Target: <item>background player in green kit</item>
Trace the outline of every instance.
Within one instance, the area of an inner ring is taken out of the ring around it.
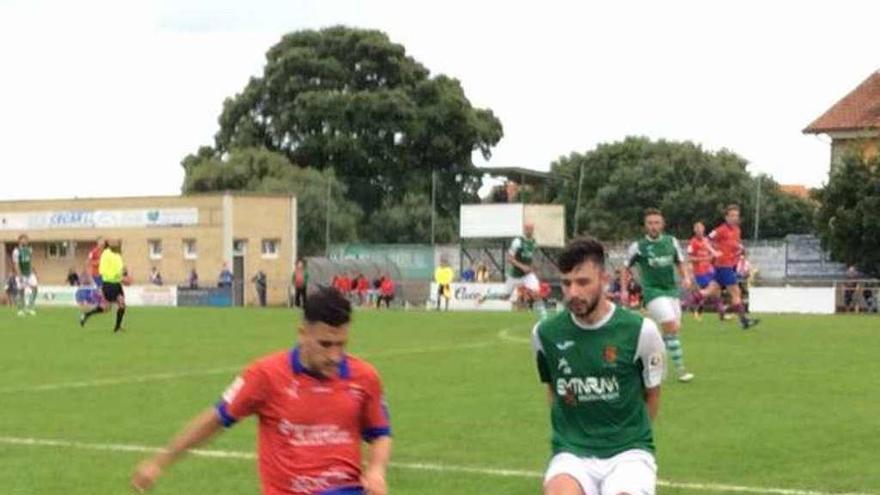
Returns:
[[[505,291],[501,293],[490,293],[480,300],[481,302],[487,299],[507,299],[516,300],[517,291],[521,289],[528,291],[529,298],[536,301],[536,307],[541,318],[546,317],[546,310],[541,299],[538,295],[540,291],[540,282],[533,268],[533,260],[538,247],[534,234],[534,223],[528,222],[523,225],[523,235],[513,240],[507,253],[506,259],[510,266],[510,270],[505,281]]]
[[[18,316],[22,316],[26,313],[32,315],[36,315],[35,306],[35,301],[37,296],[38,286],[37,280],[33,268],[33,256],[32,249],[29,244],[29,239],[27,235],[23,234],[18,237],[18,245],[13,251],[12,256],[13,268],[16,281],[16,297]]]
[[[688,382],[695,377],[684,368],[683,350],[679,335],[682,314],[676,271],[679,275],[683,289],[690,290],[692,286],[691,276],[683,253],[677,240],[664,232],[665,222],[659,209],[650,208],[645,211],[644,220],[646,234],[644,238],[633,243],[629,248],[627,267],[638,266],[644,297],[644,303],[650,317],[660,325],[668,354],[676,369],[679,381]]]
[[[598,241],[579,239],[571,242],[558,259],[567,310],[538,323],[533,331],[532,338],[541,381],[547,384],[551,410],[553,456],[544,479],[544,495],[651,495],[655,493],[656,467],[651,423],[659,409],[660,386],[664,370],[665,351],[659,331],[654,321],[609,302],[604,291],[610,279],[605,269],[605,250]]]

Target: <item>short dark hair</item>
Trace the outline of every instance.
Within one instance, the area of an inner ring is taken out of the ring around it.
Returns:
[[[737,204],[730,204],[725,207],[724,212],[725,215],[731,211],[732,210],[740,211],[740,206]]]
[[[597,264],[600,268],[604,269],[605,261],[605,250],[602,244],[598,241],[592,238],[583,237],[572,240],[565,248],[559,257],[558,262],[559,269],[563,273],[569,273],[577,266],[586,261],[592,261]]]
[[[644,209],[643,219],[644,218],[648,218],[646,217],[656,215],[663,216],[661,210],[657,208],[651,207]]]
[[[320,287],[318,290],[308,295],[307,300],[304,306],[304,317],[307,322],[314,323],[324,323],[331,326],[338,327],[350,322],[352,309],[349,300],[342,295],[338,290],[330,287]]]

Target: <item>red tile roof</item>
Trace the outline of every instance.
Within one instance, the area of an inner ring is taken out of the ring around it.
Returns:
[[[833,132],[866,130],[867,129],[880,129],[880,70],[872,74],[862,83],[839,101],[821,116],[809,125],[803,132],[816,134]]]
[[[803,199],[809,199],[809,191],[807,187],[803,185],[795,184],[790,184],[786,185],[780,185],[779,188],[781,192]]]

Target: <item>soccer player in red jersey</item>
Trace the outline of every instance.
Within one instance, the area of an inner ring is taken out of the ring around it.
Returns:
[[[131,478],[133,487],[141,492],[151,489],[163,471],[188,450],[209,440],[222,430],[251,415],[258,416],[258,461],[263,495],[387,495],[386,471],[391,451],[390,425],[379,376],[375,369],[365,361],[345,353],[352,309],[350,302],[334,289],[324,288],[309,296],[304,308],[304,322],[299,328],[298,346],[256,360],[231,384],[215,407],[207,409],[193,419],[162,452],[140,464]],[[368,463],[362,471],[361,439],[368,443]]]
[[[692,270],[697,286],[697,290],[703,289],[707,288],[714,278],[714,269],[712,263],[713,259],[719,254],[713,248],[709,239],[705,235],[705,226],[701,221],[697,221],[693,226],[694,235],[688,243],[687,252],[689,260],[692,265]],[[695,316],[699,319],[702,313],[702,304],[696,306],[697,310]],[[720,298],[716,300],[721,304]],[[723,304],[720,309],[723,311]]]
[[[98,237],[95,245],[89,252],[87,257],[89,274],[98,288],[100,293],[100,288],[102,285],[102,278],[99,269],[100,259],[103,252],[107,245],[106,241],[102,237]]]
[[[736,270],[736,266],[743,251],[740,228],[740,209],[738,205],[729,205],[725,210],[725,221],[708,235],[718,253],[714,260],[715,277],[707,288],[699,292],[701,298],[714,296],[719,297],[722,287],[730,293],[732,309],[738,314],[742,329],[747,329],[757,324],[760,320],[748,318],[743,303]]]

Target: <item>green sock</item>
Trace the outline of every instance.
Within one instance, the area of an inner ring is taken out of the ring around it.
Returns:
[[[37,297],[38,291],[36,287],[32,287],[30,295],[27,305],[31,310],[35,309],[35,302]]]
[[[683,349],[680,341],[677,335],[671,335],[669,336],[664,336],[663,338],[667,351],[669,357],[678,371],[684,370],[683,353]]]

